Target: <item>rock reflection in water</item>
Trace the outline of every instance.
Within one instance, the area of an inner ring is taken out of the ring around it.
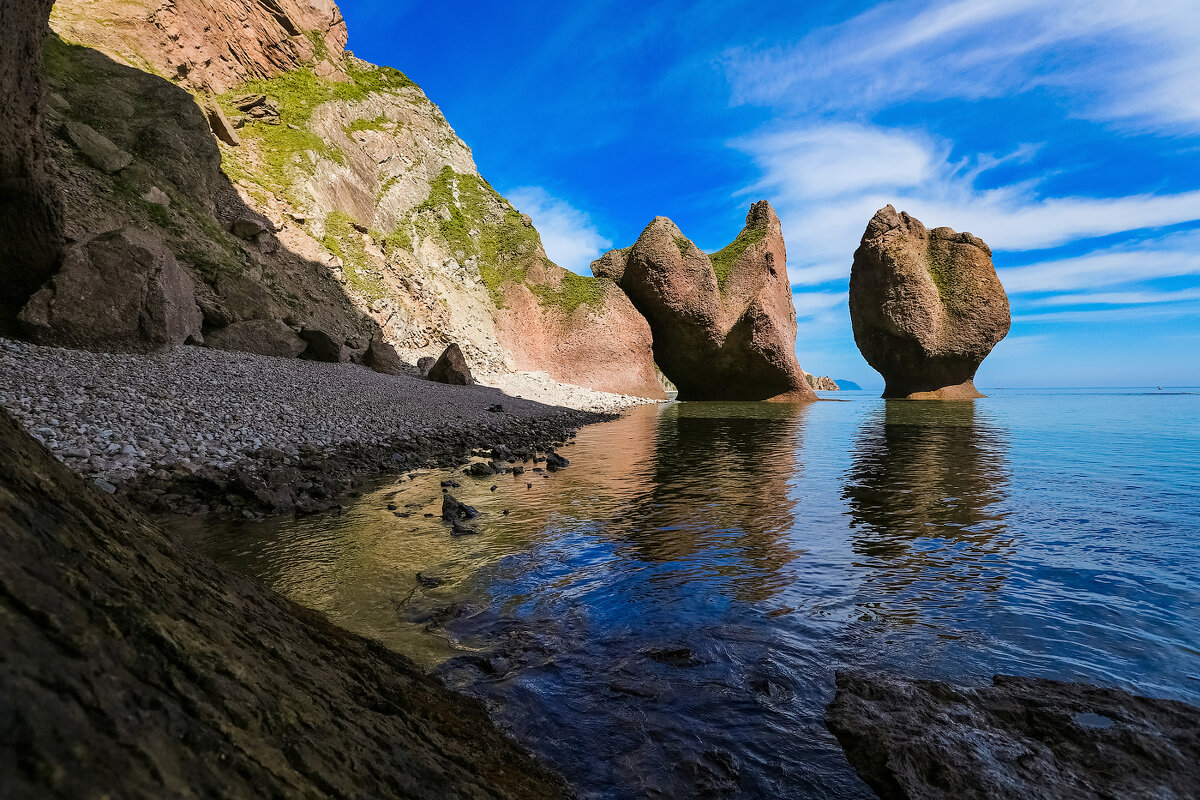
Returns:
[[[640,494],[605,529],[606,535],[631,543],[638,558],[649,563],[677,562],[711,574],[739,600],[755,602],[767,599],[788,583],[781,569],[800,553],[789,546],[787,536],[795,521],[795,500],[789,496],[789,485],[800,466],[797,461],[807,404],[683,403],[665,407],[657,417],[653,440],[653,460]]]
[[[880,618],[889,623],[939,624],[929,618],[944,608],[945,624],[963,619],[961,605],[982,601],[1002,587],[1013,546],[999,503],[1007,497],[1006,433],[976,409],[974,402],[943,402],[888,401],[883,408],[866,417],[859,430],[843,492],[851,519],[850,545],[859,558],[854,566],[864,569],[857,605],[869,618]]]

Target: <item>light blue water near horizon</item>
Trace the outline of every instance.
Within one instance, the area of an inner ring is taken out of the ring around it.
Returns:
[[[188,534],[199,547],[350,628],[412,655],[456,687],[483,698],[500,724],[574,783],[583,797],[870,797],[823,724],[837,669],[864,669],[980,685],[996,672],[1081,681],[1200,703],[1200,390],[994,390],[976,403],[883,401],[871,392],[826,393],[843,401],[805,405],[682,403],[636,409],[619,420],[582,429],[563,473],[461,481],[453,493],[480,509],[480,536],[453,538],[438,519],[441,472],[371,491],[343,513],[249,525],[203,522]]]

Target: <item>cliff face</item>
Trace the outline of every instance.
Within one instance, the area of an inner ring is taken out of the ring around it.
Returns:
[[[87,43],[135,67],[168,77],[193,90],[216,93],[228,91],[250,80],[267,78],[316,62],[332,65],[323,55],[342,52],[349,38],[342,15],[332,0],[252,0],[237,3],[202,0],[173,0],[167,4],[157,0],[73,0],[54,5],[52,27],[68,41]]]
[[[205,340],[235,349],[314,356],[302,343],[317,333],[333,342],[340,359],[360,359],[372,338],[391,343],[410,364],[456,341],[476,371],[541,370],[558,380],[610,391],[659,397],[648,326],[611,283],[573,275],[547,260],[536,229],[479,175],[469,150],[418,87],[397,71],[373,66],[344,52],[345,26],[335,6],[324,0],[280,0],[158,3],[105,0],[59,0],[52,23],[63,38],[94,50],[52,41],[50,71],[56,117],[51,124],[74,237],[81,242],[134,218],[136,227],[160,237],[195,281]],[[95,158],[64,125],[84,124],[131,160]]]
[[[12,331],[20,306],[56,269],[62,243],[61,210],[44,173],[46,156],[41,127],[44,87],[40,64],[40,53],[52,0],[27,0],[0,4],[0,93],[3,98],[0,108],[0,270],[5,278],[0,283],[0,333]]]

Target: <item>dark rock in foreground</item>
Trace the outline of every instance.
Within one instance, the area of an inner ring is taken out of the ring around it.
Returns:
[[[332,797],[497,798],[564,797],[568,789],[496,730],[479,703],[454,694],[405,659],[372,642],[336,628],[327,621],[181,547],[138,514],[81,482],[0,412],[0,734],[1,794],[7,797]]]
[[[684,236],[671,219],[655,217],[630,248],[611,251],[592,264],[593,274],[615,281],[650,324],[655,361],[679,392],[679,400],[774,400],[799,402],[817,399],[796,360],[796,314],[786,270],[786,253],[780,223],[770,204],[764,201],[751,205],[745,227],[733,242],[710,257]]]
[[[884,397],[918,399],[970,399],[982,396],[972,383],[979,365],[1010,329],[1010,313],[1008,299],[992,265],[990,249],[981,239],[943,227],[928,230],[921,222],[889,205],[877,212],[868,225],[854,259],[850,281],[849,306],[856,344],[869,364],[886,379]]]
[[[1200,709],[1181,702],[1140,697],[1118,690],[1041,679],[995,676],[991,687],[965,690],[934,681],[911,680],[888,676],[838,673],[838,693],[827,710],[827,725],[842,745],[851,764],[883,800],[1062,800],[1079,798],[1164,799],[1200,798]]]

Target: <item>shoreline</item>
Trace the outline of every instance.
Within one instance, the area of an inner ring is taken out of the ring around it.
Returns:
[[[254,520],[275,513],[312,513],[337,507],[371,479],[402,475],[423,468],[462,466],[472,456],[503,446],[522,462],[532,461],[565,444],[581,426],[614,419],[622,410],[651,401],[557,384],[539,375],[490,376],[506,388],[538,392],[537,399],[515,396],[491,386],[450,387],[411,375],[384,375],[356,365],[323,363],[193,347],[146,355],[68,350],[0,338],[0,406],[61,462],[105,493],[121,496],[158,515],[235,515]]]

